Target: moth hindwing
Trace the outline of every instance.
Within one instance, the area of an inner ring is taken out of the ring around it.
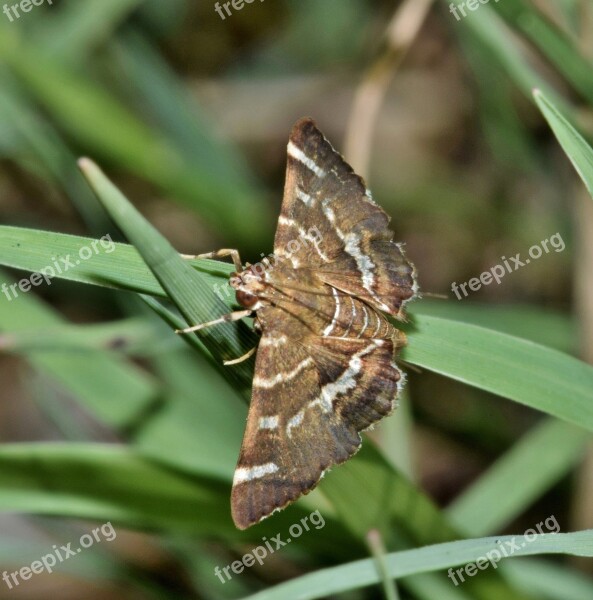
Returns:
[[[363,181],[325,139],[311,119],[301,119],[292,129],[287,150],[287,169],[284,196],[275,238],[273,256],[234,275],[231,280],[240,304],[255,314],[255,327],[262,333],[257,352],[251,404],[232,489],[232,516],[237,527],[245,529],[312,490],[328,468],[347,460],[361,447],[360,433],[393,411],[404,378],[393,360],[396,353],[405,343],[405,337],[382,313],[404,320],[404,304],[417,294],[415,270],[388,228],[389,217],[373,200]]]

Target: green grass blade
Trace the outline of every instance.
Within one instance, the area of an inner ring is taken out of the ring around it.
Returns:
[[[280,532],[288,534],[289,527],[312,512],[298,504],[255,527],[243,532],[237,530],[231,519],[229,502],[230,482],[180,471],[143,456],[133,449],[117,445],[74,443],[21,443],[0,445],[0,512],[14,512],[97,520],[101,522],[112,521],[114,526],[172,532],[185,535],[194,534],[241,543],[250,542],[260,544],[264,535],[270,538]],[[334,520],[326,515],[324,528],[314,530],[316,535],[302,535],[298,545],[313,557],[330,556],[335,560],[347,560],[363,551],[357,541]]]
[[[536,87],[545,90],[548,95],[553,98],[556,104],[568,110],[568,105],[561,97],[531,65],[525,56],[517,39],[513,36],[509,27],[493,8],[486,6],[480,6],[480,10],[463,21],[463,26],[467,28],[467,32],[462,28],[459,35],[465,35],[469,33],[474,41],[483,44],[504,69],[526,97],[531,97],[531,91]],[[449,5],[449,1],[444,2]]]
[[[525,511],[527,507],[561,477],[569,471],[582,456],[591,438],[589,432],[569,424],[550,419],[537,426],[526,435],[447,508],[446,513],[459,530],[474,536],[489,534],[499,530]],[[518,480],[522,485],[515,485]]]
[[[0,349],[10,353],[26,355],[32,352],[53,352],[57,351],[80,352],[89,352],[104,350],[137,356],[149,354],[156,348],[163,346],[162,341],[163,328],[157,326],[154,322],[141,318],[129,318],[102,324],[80,325],[72,325],[68,323],[62,323],[42,329],[14,331],[6,334],[0,334]]]
[[[128,291],[166,297],[166,293],[134,247],[127,244],[115,243],[111,251],[111,244],[105,243],[105,247],[97,246],[98,250],[89,260],[82,260],[73,268],[64,269],[61,273],[54,269],[56,279],[60,279]],[[97,241],[92,238],[0,225],[0,265],[31,272],[40,272],[45,268],[54,266],[54,259],[62,266],[61,260],[69,257],[76,262],[82,248],[92,248],[92,244]],[[211,289],[214,285],[227,283],[232,267],[221,262],[208,260],[193,260],[188,263],[198,269],[205,285]]]
[[[65,3],[51,20],[43,19],[43,25],[36,28],[35,42],[39,52],[43,52],[63,62],[82,61],[92,49],[110,37],[118,26],[137,6],[141,4],[143,0],[88,0],[83,3]]]
[[[336,567],[322,570],[292,580],[248,597],[243,600],[312,600],[374,584],[380,580],[372,559],[365,559]],[[398,578],[418,573],[445,571],[449,568],[474,562],[501,544],[511,543],[513,535],[452,542],[389,554],[385,558],[388,571],[391,577]],[[547,554],[560,554],[589,557],[593,557],[593,529],[574,533],[564,533],[539,535],[535,540],[514,552],[513,557]],[[485,574],[478,571],[475,581]]]
[[[134,437],[134,445],[142,454],[191,473],[204,474],[228,481],[232,478],[238,456],[247,414],[246,406],[238,397],[236,392],[222,375],[213,371],[205,361],[186,351],[177,351],[155,357],[155,369],[167,391],[167,398],[158,411],[154,411]]]
[[[321,481],[320,490],[329,499],[341,520],[357,538],[363,539],[369,530],[378,530],[387,547],[397,547],[428,544],[456,539],[461,536],[448,521],[444,513],[437,508],[433,501],[391,466],[368,440],[353,459],[333,470]],[[517,600],[526,598],[521,594],[515,594],[494,572],[468,584],[474,600],[497,600],[493,590],[507,598]]]
[[[112,218],[137,249],[163,288],[190,325],[200,324],[218,318],[228,312],[228,307],[223,301],[195,270],[181,257],[164,237],[130,204],[116,187],[107,179],[96,165],[88,160],[82,160],[81,167],[91,186]],[[246,324],[242,322],[237,324],[227,323],[201,330],[199,335],[216,359],[223,361],[238,358],[256,345],[256,337]],[[250,387],[252,371],[252,361],[246,361],[228,370],[229,377],[233,378],[241,389]]]
[[[444,301],[424,299],[420,302],[413,303],[410,307],[410,315],[426,315],[465,322],[512,335],[568,353],[576,353],[575,341],[577,337],[577,326],[576,319],[566,314],[532,305],[497,305],[467,301],[461,302],[454,300]]]
[[[154,379],[135,365],[124,361],[112,351],[93,351],[92,356],[75,353],[65,350],[48,352],[44,350],[27,351],[26,359],[33,367],[50,376],[67,389],[87,409],[104,422],[120,428],[130,425],[155,401],[160,393],[159,387]],[[8,300],[4,294],[0,294],[0,330],[4,333],[3,338],[10,333],[17,335],[21,332],[25,334],[38,335],[45,331],[64,326],[65,320],[32,294],[23,294],[18,299]],[[0,274],[0,283],[11,281],[4,275]]]
[[[243,248],[249,248],[268,233],[271,224],[266,221],[267,212],[261,196],[248,185],[239,186],[224,178],[214,176],[171,143],[169,139],[137,118],[133,109],[125,106],[92,80],[81,76],[41,53],[36,53],[15,35],[0,46],[0,62],[4,61],[33,96],[43,104],[62,128],[90,153],[97,154],[126,168],[163,189],[175,199],[185,203],[198,212],[216,228],[223,228]]]
[[[468,384],[529,406],[535,409],[593,431],[593,404],[590,399],[593,388],[593,367],[558,351],[518,338],[469,324],[417,314],[409,331],[409,344],[402,355],[405,360]]]
[[[586,598],[593,598],[593,580],[584,573],[571,569],[565,565],[559,565],[547,560],[522,558],[511,561],[507,561],[501,566],[506,578],[519,588],[531,591],[536,597],[554,600],[582,600]]]
[[[535,90],[533,94],[536,102],[553,131],[566,154],[572,163],[575,169],[583,181],[590,195],[593,197],[593,151],[590,146],[585,140],[563,115],[551,100],[541,90]]]

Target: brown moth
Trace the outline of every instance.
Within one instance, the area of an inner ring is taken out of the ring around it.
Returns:
[[[208,256],[232,255],[238,270],[230,280],[239,303],[246,309],[187,330],[252,315],[261,338],[258,346],[251,402],[243,442],[234,476],[231,502],[233,519],[237,527],[244,530],[312,490],[328,469],[349,459],[361,446],[361,432],[392,412],[405,377],[393,361],[397,352],[406,342],[405,335],[391,324],[382,313],[404,320],[404,304],[417,294],[416,272],[388,227],[390,218],[373,200],[363,181],[324,137],[310,118],[297,121],[289,137],[285,191],[274,243],[273,262],[268,259],[265,271],[251,266],[243,270],[236,251],[221,251]]]

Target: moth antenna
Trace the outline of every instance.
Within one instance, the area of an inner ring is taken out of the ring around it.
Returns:
[[[446,294],[436,293],[424,292],[424,290],[422,293],[422,297],[427,297],[439,299],[448,300],[450,299],[450,296]]]
[[[422,374],[423,370],[419,367],[399,357],[398,357],[396,362],[400,363],[408,369],[413,371],[418,374]]]

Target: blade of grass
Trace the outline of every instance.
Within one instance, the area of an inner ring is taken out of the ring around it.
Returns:
[[[17,35],[13,35],[4,44],[0,44],[0,61],[6,63],[34,97],[43,104],[65,131],[90,152],[98,154],[126,168],[163,189],[175,199],[186,203],[218,229],[226,231],[240,247],[249,249],[269,231],[268,215],[260,195],[250,187],[248,180],[239,187],[228,178],[216,177],[177,148],[163,135],[155,132],[135,116],[133,110],[121,104],[100,85],[76,73],[25,44]],[[257,215],[246,219],[245,215]]]
[[[302,576],[250,596],[243,600],[312,600],[378,583],[379,577],[372,559],[366,559],[335,567],[321,570],[308,575]],[[449,568],[476,562],[499,544],[511,543],[513,536],[502,536],[452,542],[416,549],[391,553],[385,557],[387,570],[391,577],[398,578],[413,574],[445,570]],[[574,533],[538,535],[534,541],[515,551],[514,557],[544,554],[562,554],[578,556],[593,557],[593,529]]]
[[[120,357],[110,351],[94,351],[92,360],[87,356],[61,351],[50,352],[40,351],[27,352],[27,360],[33,367],[50,376],[61,384],[84,406],[104,422],[119,428],[127,427],[157,399],[160,391],[156,381],[148,374],[133,364],[122,361]],[[33,295],[22,295],[17,299],[7,300],[4,294],[0,294],[0,330],[7,332],[38,332],[47,329],[63,327],[65,320]],[[11,282],[4,274],[0,274],[0,284]]]
[[[134,245],[165,291],[189,324],[193,325],[209,321],[227,313],[228,309],[224,302],[194,269],[179,255],[165,238],[130,204],[116,187],[106,178],[98,167],[87,159],[83,159],[80,164],[82,170],[93,189],[111,217]],[[214,356],[222,361],[240,357],[256,345],[256,337],[245,323],[223,323],[218,326],[205,329],[197,332]],[[228,370],[229,377],[234,379],[240,389],[249,388],[253,368],[249,360]]]
[[[407,327],[410,343],[403,356],[406,360],[477,387],[527,405],[587,429],[593,430],[593,406],[588,402],[593,384],[593,368],[564,354],[522,339],[465,323],[418,314]],[[110,255],[99,254],[63,274],[63,278],[153,294],[164,295],[162,288],[131,247],[118,243]],[[49,257],[77,253],[81,246],[91,243],[85,238],[0,226],[0,264],[33,271],[37,271],[51,263]],[[223,276],[231,271],[233,267],[214,261],[195,261],[199,273],[183,261],[173,284],[181,287],[181,299],[177,298],[178,306],[190,307],[194,316],[189,318],[190,322],[203,322],[212,316],[224,315],[232,305],[232,297],[222,293],[220,298],[215,294],[212,286],[227,281]],[[230,332],[231,338],[222,340],[223,347],[228,347],[233,358],[240,356],[256,342],[256,338],[247,332],[249,341],[243,346],[239,345],[242,328],[228,324],[213,328],[212,335],[219,336]],[[241,371],[243,394],[248,388],[252,370],[240,366],[227,370],[230,377]],[[182,259],[167,245],[166,254],[177,263]],[[221,357],[219,345],[210,346],[205,336],[204,341],[213,354]]]
[[[7,352],[25,355],[32,352],[63,352],[85,352],[101,350],[105,350],[138,356],[150,354],[163,345],[162,340],[163,328],[154,322],[141,318],[130,318],[103,324],[81,325],[73,325],[65,323],[40,329],[30,330],[12,331],[7,334],[0,334],[0,350]],[[171,344],[172,347],[179,347],[179,344]]]
[[[562,31],[539,12],[536,7],[527,3],[523,0],[511,0],[495,5],[496,11],[503,16],[508,23],[523,33],[556,68],[561,75],[573,86],[574,90],[583,95],[589,103],[593,105],[593,79],[591,65],[579,50],[575,37],[571,39]]]
[[[114,243],[112,250],[103,248],[89,260],[82,260],[73,268],[69,268],[59,273],[54,269],[57,279],[61,279],[111,288],[166,297],[166,293],[134,247],[128,244]],[[61,265],[61,260],[70,257],[76,260],[82,248],[91,248],[95,240],[85,237],[0,225],[0,265],[37,273],[47,267],[52,267],[55,259]],[[226,284],[232,267],[219,261],[205,260],[193,260],[187,262],[199,270],[205,286],[212,288],[216,285]]]
[[[84,3],[66,3],[53,15],[51,20],[43,19],[43,26],[36,26],[35,44],[37,50],[63,62],[82,61],[94,47],[109,38],[122,21],[138,6],[142,3],[142,0],[88,0]]]
[[[536,102],[569,159],[585,185],[590,195],[593,197],[593,151],[589,145],[585,140],[563,115],[554,103],[541,91],[537,89],[532,92]]]
[[[409,331],[409,343],[402,355],[406,361],[521,403],[593,432],[593,405],[590,400],[593,387],[593,367],[555,350],[518,338],[473,325],[417,314]]]
[[[213,371],[205,361],[184,350],[165,354],[154,359],[155,369],[167,392],[167,401],[145,421],[133,439],[135,447],[142,454],[191,473],[206,474],[230,481],[234,471],[241,443],[247,412],[246,407],[239,399],[236,392],[221,375]]]
[[[184,534],[197,534],[215,539],[233,541],[239,545],[246,542],[261,544],[263,536],[272,537],[282,531],[287,538],[290,526],[309,516],[311,511],[297,504],[257,526],[245,531],[238,531],[232,522],[229,503],[230,482],[178,471],[141,455],[133,449],[117,445],[74,443],[21,443],[0,445],[0,512],[14,512],[87,519],[135,528]],[[364,549],[338,522],[325,516],[325,525],[313,535],[303,535],[299,540],[299,546],[312,556],[331,556],[335,561],[362,554]]]
[[[574,353],[577,349],[574,344],[577,337],[577,327],[576,320],[570,315],[532,305],[497,305],[473,302],[442,301],[423,299],[422,302],[413,303],[410,307],[411,315],[420,314],[460,321],[505,333],[569,353]]]
[[[499,530],[525,511],[527,507],[561,477],[565,475],[583,455],[585,449],[591,439],[591,433],[568,424],[551,419],[547,419],[528,433],[505,454],[447,508],[446,513],[458,529],[473,536],[485,535]],[[548,452],[551,447],[555,452]],[[521,484],[515,485],[518,480]]]
[[[364,443],[356,457],[328,474],[321,483],[320,490],[330,501],[342,521],[359,539],[363,539],[368,531],[375,529],[379,532],[387,547],[400,547],[454,540],[460,536],[444,515],[428,497],[390,465],[372,444]],[[501,580],[497,573],[493,572],[468,583],[467,587],[475,600],[496,600],[501,597],[517,600],[527,597],[515,592]]]

